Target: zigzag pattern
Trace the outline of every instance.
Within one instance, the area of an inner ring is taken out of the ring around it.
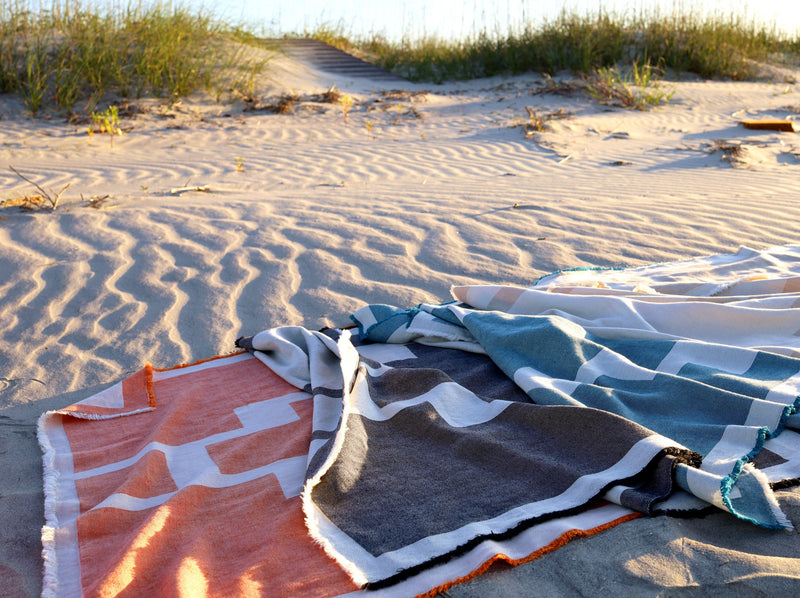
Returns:
[[[169,472],[177,487],[176,491],[153,497],[139,498],[122,493],[114,493],[93,508],[111,507],[127,510],[141,510],[161,505],[181,490],[191,485],[197,485],[212,488],[221,488],[233,486],[271,474],[276,476],[286,498],[299,495],[302,488],[306,455],[280,460],[259,468],[236,474],[223,474],[208,452],[208,447],[224,441],[231,440],[298,421],[300,417],[290,404],[309,398],[307,393],[298,392],[273,399],[247,405],[233,410],[242,423],[242,429],[212,435],[202,439],[175,446],[157,442],[150,442],[132,457],[96,468],[76,473],[75,480],[83,480],[128,468],[134,465],[152,451],[159,451],[165,456]]]

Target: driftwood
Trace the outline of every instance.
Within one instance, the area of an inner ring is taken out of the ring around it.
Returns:
[[[169,192],[172,195],[179,195],[183,193],[190,192],[207,192],[211,190],[208,185],[204,185],[202,186],[191,186],[171,188]]]
[[[787,132],[795,132],[795,127],[793,122],[788,120],[753,120],[749,121],[741,121],[741,124],[747,129],[780,131]]]

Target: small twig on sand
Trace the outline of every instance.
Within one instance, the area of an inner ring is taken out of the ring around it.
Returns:
[[[186,192],[207,192],[211,190],[208,185],[204,185],[202,186],[193,186],[179,187],[173,188],[169,191],[171,195],[179,195]]]
[[[52,191],[49,193],[38,184],[25,176],[12,166],[8,167],[22,179],[36,187],[39,192],[50,202],[52,211],[56,209],[61,197],[66,190],[70,187],[71,183],[64,186],[60,192],[56,194]]]
[[[94,208],[96,209],[100,209],[105,201],[110,198],[110,194],[108,194],[101,196],[94,195],[89,201],[88,207]],[[81,196],[83,200],[84,199],[82,194]]]

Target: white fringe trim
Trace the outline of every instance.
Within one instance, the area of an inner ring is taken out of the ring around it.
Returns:
[[[342,449],[352,409],[351,393],[350,389],[358,375],[358,366],[359,362],[357,350],[350,342],[350,333],[344,330],[338,342],[343,376],[342,407],[341,422],[331,450],[328,456],[315,475],[306,481],[301,495],[303,511],[307,528],[311,537],[351,578],[360,587],[364,586],[368,581],[363,571],[349,559],[336,549],[327,537],[322,533],[319,523],[319,518],[325,516],[315,506],[311,497],[314,488],[334,463]],[[349,363],[354,356],[356,363]]]
[[[43,567],[42,598],[56,597],[58,590],[57,565],[55,545],[55,528],[57,524],[56,512],[58,476],[58,472],[55,466],[56,453],[45,430],[46,421],[51,417],[59,413],[55,411],[47,411],[40,416],[37,423],[37,438],[43,454],[43,479],[45,524],[41,531]]]

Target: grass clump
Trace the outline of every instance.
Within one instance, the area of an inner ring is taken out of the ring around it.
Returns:
[[[179,4],[167,3],[113,5],[105,2],[104,8],[77,0],[53,0],[49,8],[32,9],[31,4],[22,0],[0,1],[0,91],[20,95],[33,115],[46,106],[72,114],[79,102],[83,104],[82,111],[88,115],[106,94],[112,93],[124,97],[152,96],[174,98],[184,97],[199,89],[216,90],[219,99],[221,86],[240,87],[243,94],[247,83],[263,66],[263,61],[250,59],[242,49],[243,38],[234,29],[218,23],[208,13],[194,12]],[[239,73],[232,83],[230,73],[233,68]]]
[[[551,129],[549,122],[555,120],[570,119],[572,115],[561,108],[554,112],[545,113],[541,113],[529,106],[525,106],[526,110],[528,114],[529,120],[524,126],[526,138],[535,138],[537,134],[547,131]]]
[[[118,107],[113,105],[108,107],[102,113],[92,112],[91,116],[93,124],[88,129],[88,133],[91,137],[95,132],[102,134],[108,134],[110,138],[110,144],[113,148],[113,141],[115,134],[120,136],[124,134],[119,125],[119,111]]]
[[[631,68],[628,72],[623,72],[619,67],[602,67],[597,70],[586,87],[587,93],[602,104],[613,105],[628,108],[642,110],[668,102],[675,91],[664,92],[656,80],[654,71],[649,63],[640,66],[634,61]]]
[[[324,29],[324,39],[336,42],[339,47],[355,46],[361,55],[400,75],[413,80],[441,81],[534,71],[552,74],[562,70],[590,75],[602,68],[613,68],[618,64],[655,64],[680,74],[691,72],[707,78],[747,79],[755,76],[754,61],[764,61],[780,56],[796,60],[800,51],[800,36],[793,39],[778,34],[776,30],[736,15],[708,15],[697,13],[664,15],[657,12],[621,16],[602,11],[591,14],[563,12],[556,18],[538,25],[526,23],[506,33],[482,31],[460,40],[448,40],[426,36],[394,42],[378,36],[346,44],[340,40],[345,36]],[[313,31],[308,36],[317,37]]]

